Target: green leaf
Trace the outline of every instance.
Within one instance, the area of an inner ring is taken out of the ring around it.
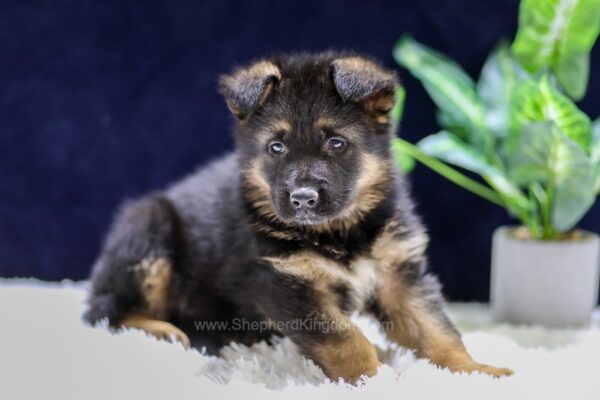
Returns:
[[[488,172],[491,167],[483,156],[476,149],[460,140],[457,136],[447,131],[442,131],[438,133],[428,136],[420,141],[417,145],[426,153],[442,160],[446,162],[476,173],[482,175]]]
[[[440,159],[448,163],[479,174],[499,193],[509,211],[519,216],[521,216],[529,211],[529,202],[526,196],[514,185],[508,180],[504,173],[489,163],[483,155],[475,148],[463,142],[453,134],[446,131],[443,131],[437,134],[431,135],[425,138],[418,143],[419,148],[429,155]]]
[[[513,152],[524,126],[532,122],[543,122],[547,121],[554,122],[564,134],[579,145],[586,153],[590,151],[591,135],[591,121],[570,99],[559,92],[555,87],[551,85],[548,76],[544,75],[539,82],[530,79],[520,84],[515,91],[511,107],[511,125],[510,134],[506,141],[507,150],[509,155]]]
[[[486,154],[490,154],[493,150],[493,136],[486,125],[484,109],[475,89],[475,84],[463,70],[455,63],[442,54],[436,52],[407,36],[405,36],[399,40],[394,49],[393,54],[398,63],[409,70],[416,78],[420,80],[429,94],[440,110],[441,115],[440,122],[450,129],[458,128],[457,132],[466,132],[464,139]]]
[[[590,64],[589,57],[589,53],[574,53],[574,54],[563,57],[559,59],[554,69],[558,82],[560,82],[567,94],[572,98],[578,100],[583,98],[586,92],[589,78],[589,70]]]
[[[510,101],[514,90],[523,80],[527,79],[528,75],[518,64],[514,59],[507,44],[502,42],[491,54],[485,63],[483,67],[477,87],[479,95],[485,107],[485,113],[487,124],[491,129],[495,136],[501,138],[508,135],[510,116]]]
[[[406,92],[403,86],[399,86],[396,93],[396,102],[390,114],[393,121],[397,124],[401,122],[404,111],[405,102],[406,96]]]
[[[392,149],[394,158],[398,166],[403,173],[406,174],[410,173],[414,168],[416,163],[415,159],[404,151],[400,145],[398,139],[392,141]]]
[[[580,146],[564,134],[557,125],[551,122],[530,123],[524,127],[519,139],[519,144],[510,161],[511,177],[522,186],[530,186],[532,182],[538,182],[544,186],[548,195],[553,199],[551,212],[552,222],[557,231],[563,232],[569,230],[583,217],[595,200],[593,171],[590,160]]]
[[[549,67],[555,72],[560,83],[568,93],[578,100],[584,95],[587,84],[587,75],[575,76],[590,67],[583,67],[582,63],[587,61],[583,55],[588,55],[600,31],[600,0],[523,0],[520,7],[519,22],[519,27],[515,41],[512,47],[514,53],[520,62],[531,72],[537,72],[545,68]]]

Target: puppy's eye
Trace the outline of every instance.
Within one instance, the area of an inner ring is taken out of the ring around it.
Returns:
[[[268,146],[269,151],[271,154],[278,155],[284,154],[286,152],[286,148],[284,144],[280,142],[271,142]]]
[[[330,138],[328,142],[328,147],[332,150],[337,151],[341,151],[346,148],[347,144],[347,143],[344,139],[338,138]]]

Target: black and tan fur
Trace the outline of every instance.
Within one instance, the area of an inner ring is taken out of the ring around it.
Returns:
[[[276,334],[289,336],[305,355],[321,366],[329,377],[355,381],[362,375],[374,375],[380,363],[374,348],[348,318],[353,311],[371,313],[382,321],[390,321],[389,337],[400,345],[416,350],[416,354],[454,371],[482,371],[497,377],[511,372],[477,363],[467,353],[458,334],[442,311],[442,298],[437,280],[427,272],[426,252],[427,235],[413,208],[405,178],[395,170],[389,145],[395,129],[389,118],[397,86],[396,75],[370,60],[350,54],[326,53],[315,55],[284,56],[258,62],[222,78],[219,87],[236,119],[236,151],[165,190],[125,204],[118,216],[93,271],[87,320],[93,323],[106,317],[113,327],[136,327],[159,337],[174,338],[188,345],[207,345],[214,350],[232,341],[250,343]],[[274,331],[222,330],[197,330],[196,321],[231,321],[235,318],[272,323]],[[273,323],[297,320],[312,321],[309,329],[287,329]],[[338,329],[323,329],[323,323],[335,324]]]

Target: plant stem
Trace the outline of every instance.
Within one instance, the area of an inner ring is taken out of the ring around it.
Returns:
[[[488,187],[470,178],[451,167],[447,164],[435,158],[428,155],[416,146],[402,139],[398,139],[394,141],[394,146],[399,150],[407,154],[454,183],[473,193],[482,197],[498,206],[505,207],[504,203],[498,194]]]
[[[552,206],[554,202],[555,192],[555,187],[552,180],[549,184],[547,191],[547,196],[546,201],[543,205],[542,209],[544,213],[542,217],[544,225],[544,239],[552,239],[556,236],[556,232],[552,220]]]
[[[526,220],[526,224],[529,230],[530,234],[533,239],[541,239],[543,235],[543,229],[542,227],[543,223],[544,222],[540,223],[541,215],[543,215],[543,211],[541,209],[543,206],[543,201],[540,199],[542,195],[545,196],[542,188],[534,184],[530,184],[528,192],[529,201],[531,205],[531,209],[529,214]]]

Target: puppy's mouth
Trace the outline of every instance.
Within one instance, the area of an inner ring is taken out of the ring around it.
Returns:
[[[314,226],[328,223],[340,216],[344,207],[338,210],[331,204],[327,200],[325,195],[321,195],[321,202],[318,204],[313,204],[299,205],[290,200],[290,195],[287,193],[272,199],[274,208],[276,212],[278,219],[285,224],[301,226]]]
[[[304,210],[296,212],[296,213],[293,219],[296,224],[306,226],[311,225],[315,225],[324,222],[327,218],[323,216],[318,214],[311,210]]]

